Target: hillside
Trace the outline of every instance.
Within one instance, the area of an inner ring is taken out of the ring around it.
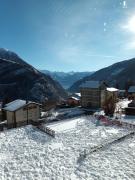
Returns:
[[[58,82],[55,82],[51,77],[40,72],[20,58],[19,56],[12,52],[4,49],[0,49],[0,100],[2,100],[5,98],[7,98],[11,100],[19,98],[23,99],[34,100],[40,102],[44,101],[45,99],[46,98],[55,100],[59,100],[63,98],[67,95],[65,91]]]
[[[81,84],[88,80],[94,80],[105,81],[109,84],[108,85],[117,87],[121,89],[125,88],[126,84],[129,82],[135,83],[135,58],[132,59],[119,62],[112,65],[97,71],[93,74],[91,76],[87,76],[80,80],[74,83],[69,89],[70,92],[75,92],[79,91],[79,88]]]
[[[42,70],[41,72],[42,72],[49,75],[55,80],[59,82],[63,87],[63,88],[68,89],[72,84],[86,76],[90,75],[94,72],[66,72],[68,73],[64,72],[58,72],[56,71],[54,72],[46,70]]]

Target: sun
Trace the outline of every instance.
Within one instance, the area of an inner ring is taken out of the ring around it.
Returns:
[[[126,29],[133,33],[135,33],[135,16],[132,16],[128,21],[127,25],[124,26]]]

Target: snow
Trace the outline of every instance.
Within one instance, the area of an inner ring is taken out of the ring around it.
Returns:
[[[135,159],[134,161],[135,153],[135,137],[129,139],[127,139],[124,141],[117,143],[119,144],[114,144],[114,145],[108,148],[92,154],[87,157],[84,162],[81,163],[77,170],[76,174],[83,179],[102,179],[106,180],[105,179],[109,180],[116,179],[123,180],[121,179],[133,180],[135,179],[135,175],[134,173],[135,169],[134,164],[135,166]]]
[[[127,122],[127,123],[135,125],[135,116],[131,115],[124,115],[126,114],[122,115],[120,121]]]
[[[1,58],[0,59],[0,60],[11,63],[15,64],[19,64],[18,63],[14,61]]]
[[[51,128],[55,128],[57,130],[55,139],[48,135],[31,126],[31,125],[16,129],[9,130],[4,132],[0,133],[0,176],[2,180],[9,179],[20,180],[25,179],[29,180],[33,179],[34,180],[38,179],[47,180],[53,179],[64,180],[62,179],[70,180],[103,179],[109,180],[110,179],[124,179],[131,180],[135,178],[134,172],[135,146],[135,137],[127,139],[116,144],[114,144],[103,149],[93,153],[89,153],[85,158],[80,161],[78,159],[81,153],[85,150],[89,151],[93,147],[110,142],[130,132],[125,129],[115,127],[103,126],[96,126],[93,122],[95,121],[94,117],[90,116],[84,116],[79,118],[75,118],[69,121],[69,126],[67,120],[66,122],[58,123],[53,124]],[[70,131],[65,131],[66,126],[71,127]]]
[[[117,92],[118,90],[118,89],[111,87],[106,89],[108,90],[107,91],[113,92]]]
[[[119,121],[124,122],[135,125],[135,116],[133,115],[126,115],[122,113],[122,109],[124,109],[128,107],[128,104],[132,102],[132,100],[125,99],[120,101],[116,104],[116,113],[115,113],[114,117],[117,117]],[[117,112],[118,110],[119,112],[118,114]]]
[[[75,95],[78,95],[76,96],[81,97],[81,93],[75,93]]]
[[[14,111],[24,106],[25,104],[26,106],[26,102],[27,101],[18,99],[16,100],[11,102],[5,105],[6,107],[5,106],[4,110],[13,111]]]
[[[127,105],[133,101],[131,100],[126,99],[119,101],[116,105],[116,110],[120,109],[124,109],[125,108],[129,106]]]
[[[47,127],[57,132],[60,132],[63,131],[61,132],[69,130],[74,129],[77,127],[78,123],[84,122],[86,120],[81,118],[77,118],[73,120],[67,120],[60,122],[54,123],[50,123],[52,124],[47,125]]]
[[[81,99],[73,96],[69,98],[71,98],[71,99],[79,101]]]
[[[26,105],[26,103],[28,104],[32,103],[40,105],[40,104],[30,101],[28,101],[28,103],[25,101],[27,100],[16,99],[18,100],[15,100],[5,105],[6,106],[2,109],[9,111],[15,111],[20,108]]]

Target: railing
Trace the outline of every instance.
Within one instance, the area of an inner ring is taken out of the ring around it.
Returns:
[[[81,163],[87,156],[93,153],[103,149],[105,148],[109,148],[107,147],[110,146],[114,144],[118,143],[125,140],[126,139],[131,137],[135,135],[135,132],[134,131],[129,133],[125,135],[123,135],[123,136],[113,140],[104,144],[101,144],[94,147],[90,147],[90,149],[84,149],[79,155],[78,160],[77,158],[77,163]]]
[[[55,131],[43,125],[38,125],[37,128],[46,133],[53,137],[55,137]]]
[[[112,120],[105,116],[101,115],[97,116],[97,115],[94,117],[98,118],[96,119],[108,125],[112,125],[121,126],[125,128],[128,128],[133,130],[134,129],[135,131],[135,124],[129,123],[131,122],[126,122],[118,119],[116,120]]]

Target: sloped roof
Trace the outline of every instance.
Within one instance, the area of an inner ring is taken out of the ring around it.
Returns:
[[[135,91],[135,86],[130,86],[128,90],[129,93],[134,93]]]
[[[79,101],[81,99],[73,96],[70,97],[69,98],[69,99],[73,99]]]
[[[82,88],[99,88],[101,84],[99,81],[87,81],[80,86]]]
[[[17,100],[15,100],[5,105],[5,107],[2,109],[13,112],[12,111],[15,111],[26,105],[26,104],[30,104],[30,103],[38,104],[38,103],[35,103],[35,102],[29,101],[28,103],[26,103],[26,100],[17,99]],[[39,105],[41,105],[39,104]]]
[[[75,96],[81,97],[81,93],[75,93]]]
[[[2,109],[10,111],[14,111],[22,107],[27,103],[25,102],[27,101],[18,99],[16,100],[11,102],[5,105],[6,106]]]

